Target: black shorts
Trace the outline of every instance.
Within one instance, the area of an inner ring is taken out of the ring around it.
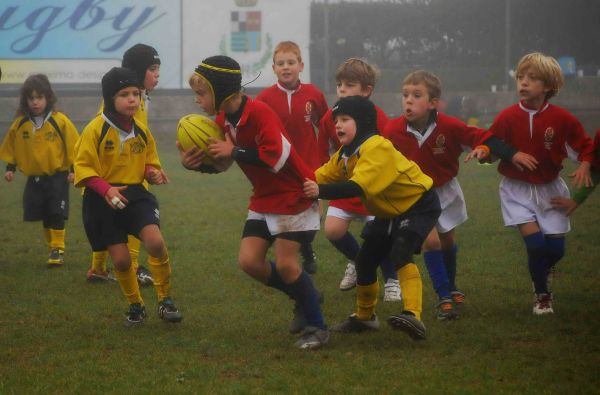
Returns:
[[[61,217],[64,219],[68,219],[69,201],[69,191],[68,172],[59,172],[51,176],[30,176],[27,180],[23,196],[24,221],[38,221],[48,219],[52,217]]]
[[[130,185],[120,193],[129,200],[124,210],[113,209],[106,203],[105,199],[89,188],[85,190],[83,197],[82,214],[85,231],[93,251],[101,251],[106,250],[107,246],[126,243],[129,234],[139,237],[140,232],[143,227],[153,224],[160,225],[158,203],[155,197],[141,185]]]
[[[250,237],[256,237],[264,239],[271,243],[277,238],[294,241],[302,244],[303,243],[312,241],[316,232],[312,230],[306,231],[283,232],[276,235],[272,235],[269,230],[266,221],[254,219],[246,220],[241,238]]]
[[[414,253],[420,253],[420,246],[424,241],[435,225],[441,212],[439,199],[435,191],[429,190],[423,194],[419,200],[405,212],[397,217],[390,219],[376,218],[365,225],[361,234],[362,238],[366,240],[370,238],[386,239],[393,242],[398,236],[404,236],[415,240],[416,250]]]

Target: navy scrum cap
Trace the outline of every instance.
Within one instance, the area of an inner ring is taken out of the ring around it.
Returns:
[[[195,69],[195,74],[199,76],[205,80],[211,88],[214,99],[215,109],[219,111],[222,102],[231,96],[241,91],[241,85],[242,77],[240,65],[233,59],[227,56],[220,55],[210,57],[203,60]]]
[[[124,53],[122,61],[122,67],[128,68],[136,72],[138,80],[142,86],[143,85],[147,69],[154,64],[161,64],[160,58],[156,49],[148,45],[139,43],[131,47]]]
[[[338,115],[342,114],[347,115],[354,119],[357,127],[357,135],[365,134],[377,130],[377,113],[374,104],[367,98],[359,96],[350,96],[339,99],[332,109],[332,115],[334,119]]]
[[[111,112],[115,112],[114,101],[114,97],[121,89],[132,86],[139,88],[139,82],[136,73],[131,69],[119,67],[113,67],[103,76],[101,84],[102,84],[102,92],[104,103],[104,107]]]

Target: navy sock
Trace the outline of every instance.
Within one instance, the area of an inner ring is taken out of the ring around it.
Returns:
[[[442,250],[443,258],[448,278],[450,290],[455,291],[457,290],[455,282],[456,277],[457,257],[457,247],[455,243],[452,249],[448,250]]]
[[[546,247],[546,256],[548,260],[549,265],[548,270],[552,267],[561,259],[562,259],[565,253],[565,237],[564,236],[560,237],[545,237]]]
[[[325,330],[327,327],[324,322],[324,319],[320,309],[319,300],[319,295],[310,277],[304,270],[297,280],[288,285],[294,299],[301,308],[304,313],[307,325],[317,327]]]
[[[528,264],[531,278],[534,284],[535,292],[536,294],[547,293],[547,265],[545,255],[546,240],[541,232],[537,232],[524,237],[524,240],[526,245],[528,257]]]
[[[450,291],[448,277],[444,264],[443,255],[441,250],[436,250],[432,251],[424,252],[424,258],[430,279],[435,290],[439,298],[450,298]]]
[[[397,272],[395,266],[392,262],[389,255],[387,255],[380,263],[381,270],[384,278],[387,282],[388,279],[392,279],[397,280]]]
[[[271,269],[271,275],[267,282],[267,286],[274,288],[281,291],[287,295],[292,297],[289,286],[285,284],[279,275],[276,269],[276,266],[274,262],[270,261]]]
[[[337,240],[330,240],[331,244],[339,251],[348,259],[354,261],[360,249],[360,247],[358,243],[354,237],[350,232],[346,232],[343,237]]]

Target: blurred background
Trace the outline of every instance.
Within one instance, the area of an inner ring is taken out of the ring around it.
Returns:
[[[161,80],[153,95],[150,127],[155,131],[171,130],[182,115],[198,111],[186,81],[197,64],[207,56],[225,54],[241,62],[247,92],[252,95],[276,82],[271,67],[273,50],[278,41],[293,40],[301,46],[305,66],[301,80],[315,84],[325,92],[330,104],[335,100],[335,68],[348,57],[363,57],[382,71],[372,99],[393,117],[401,113],[399,89],[402,80],[409,71],[427,69],[437,74],[443,81],[443,111],[483,126],[489,124],[498,111],[516,101],[512,71],[520,57],[532,51],[540,51],[559,59],[567,84],[554,102],[568,109],[581,120],[589,133],[600,127],[600,0],[366,0],[344,1],[328,0],[109,0],[0,0],[0,64],[3,74],[0,84],[0,134],[4,134],[14,116],[19,86],[29,74],[41,72],[48,75],[59,97],[59,106],[81,127],[95,114],[100,98],[100,79],[109,68],[119,64],[124,50],[139,42],[155,46],[161,57]]]

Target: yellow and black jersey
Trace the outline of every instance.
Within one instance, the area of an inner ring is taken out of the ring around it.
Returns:
[[[422,194],[430,189],[433,183],[432,179],[421,171],[417,164],[409,160],[393,147],[391,142],[379,135],[374,135],[363,142],[357,150],[350,156],[343,155],[341,148],[332,156],[330,160],[315,172],[317,183],[326,184],[350,180],[359,185],[363,192],[361,199],[371,214],[381,218],[393,218],[405,212],[421,198]]]
[[[142,92],[140,99],[140,105],[137,111],[134,115],[135,120],[144,125],[148,127],[148,104],[145,99],[149,96]],[[97,115],[101,115],[104,110],[104,102],[102,101]]]
[[[134,119],[132,131],[128,133],[118,128],[103,115],[98,115],[84,128],[75,153],[75,186],[84,186],[84,180],[91,177],[100,177],[111,184],[141,184],[144,180],[145,166],[149,165],[161,170],[161,165],[159,160],[154,138],[148,128]]]
[[[67,171],[73,163],[74,157],[74,146],[78,138],[78,133],[76,128],[66,115],[60,112],[49,112],[45,118],[41,127],[37,128],[28,116],[20,116],[11,125],[0,148],[0,159],[8,163],[16,165],[26,176],[34,176],[53,175],[60,171]]]

